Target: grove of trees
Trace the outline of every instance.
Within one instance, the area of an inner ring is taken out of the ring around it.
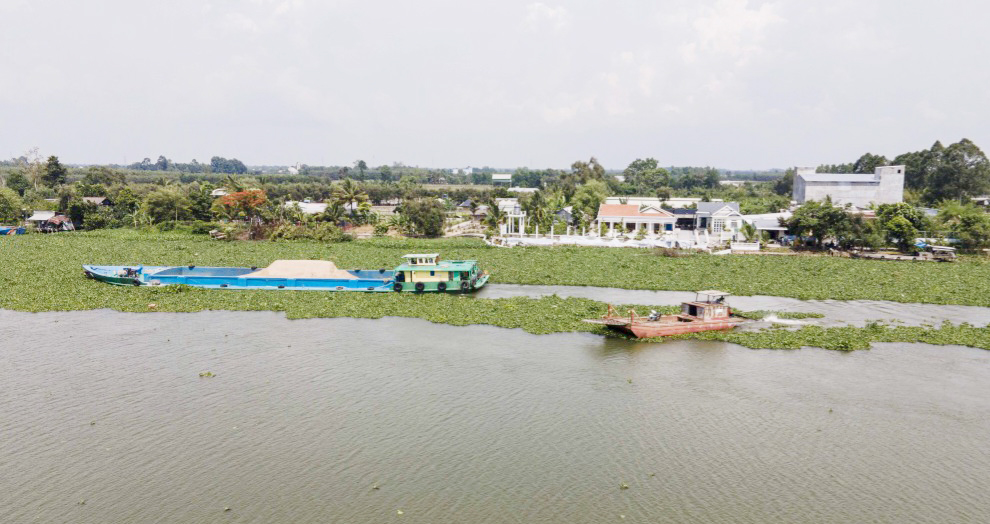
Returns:
[[[990,161],[978,146],[968,139],[963,139],[946,147],[938,140],[927,150],[903,153],[889,160],[885,156],[866,153],[854,162],[846,164],[822,165],[817,168],[817,172],[846,173],[873,173],[876,167],[884,165],[905,165],[905,187],[910,191],[909,198],[919,203],[934,205],[946,200],[954,200],[963,202],[970,198],[987,194],[990,190]]]

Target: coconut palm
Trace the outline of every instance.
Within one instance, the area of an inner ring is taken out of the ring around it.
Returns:
[[[243,191],[246,189],[243,183],[234,178],[232,175],[228,174],[224,179],[222,185],[227,191],[231,193]]]
[[[350,214],[353,219],[357,210],[356,204],[367,201],[368,197],[367,193],[363,191],[359,184],[355,183],[352,179],[346,177],[341,184],[334,188],[333,194],[335,202],[340,204],[349,210]]]
[[[507,218],[507,214],[500,208],[495,200],[491,199],[488,203],[488,209],[487,214],[484,220],[485,224],[494,229],[498,229],[499,224],[501,224],[505,222]]]
[[[345,211],[343,205],[339,202],[332,202],[328,204],[322,216],[323,220],[335,224],[342,222],[345,215]]]
[[[759,237],[757,228],[752,223],[744,221],[740,229],[740,231],[744,237],[747,242],[752,242],[758,239]]]
[[[541,191],[537,191],[523,201],[523,207],[533,224],[537,224],[546,227],[548,223],[547,219],[551,212]]]

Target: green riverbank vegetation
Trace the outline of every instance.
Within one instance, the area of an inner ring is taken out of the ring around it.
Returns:
[[[205,290],[186,286],[142,288],[111,286],[83,278],[82,263],[264,266],[278,258],[321,258],[334,260],[340,267],[392,268],[402,254],[415,251],[438,251],[450,258],[477,258],[498,283],[611,286],[638,289],[697,289],[719,287],[740,294],[758,293],[803,298],[891,299],[906,298],[913,302],[989,304],[990,263],[974,260],[953,264],[888,264],[883,262],[820,257],[790,257],[768,261],[762,257],[697,255],[681,257],[658,256],[649,250],[576,248],[498,249],[470,239],[421,240],[374,239],[332,244],[309,241],[220,243],[187,233],[148,233],[121,229],[65,235],[34,235],[0,238],[0,308],[22,311],[63,311],[107,308],[127,312],[191,312],[207,310],[282,311],[290,318],[339,317],[375,318],[413,317],[450,325],[484,324],[521,329],[531,333],[584,332],[607,334],[603,328],[580,321],[604,315],[606,304],[593,300],[562,297],[486,299],[465,295],[428,295],[385,293],[343,293]],[[873,342],[922,342],[934,344],[957,344],[990,349],[990,329],[967,326],[908,327],[871,324],[865,328],[805,326],[795,330],[777,327],[756,331],[710,332],[691,335],[694,339],[719,340],[754,348],[796,348],[811,346],[842,350],[865,349]],[[825,280],[811,287],[796,285],[814,277]],[[804,318],[816,316],[782,313],[781,318]],[[772,312],[751,312],[744,315],[758,319]],[[667,306],[653,308],[666,313],[674,309]],[[652,308],[635,306],[642,314]],[[870,283],[870,279],[881,279],[883,284]]]
[[[494,203],[493,198],[516,196],[527,215],[526,232],[588,228],[594,222],[600,204],[608,197],[649,196],[665,201],[675,196],[739,202],[742,214],[775,213],[790,206],[795,171],[733,172],[707,167],[663,167],[656,158],[637,158],[622,171],[605,169],[594,157],[573,162],[569,169],[510,169],[512,185],[537,190],[527,194],[510,193],[506,187],[492,184],[493,167],[474,170],[427,169],[396,164],[374,167],[359,159],[351,166],[247,166],[239,160],[213,156],[209,163],[176,163],[162,155],[126,166],[64,166],[55,155],[42,160],[36,149],[21,157],[0,162],[0,222],[18,222],[35,210],[63,211],[78,228],[89,230],[123,228],[187,229],[203,234],[215,230],[222,239],[315,239],[325,241],[347,241],[354,230],[361,235],[431,237],[467,232],[494,234],[508,218]],[[990,216],[972,200],[990,191],[990,162],[976,144],[966,139],[944,147],[937,141],[930,149],[898,155],[892,160],[868,153],[851,163],[819,166],[819,170],[846,173],[872,173],[876,165],[905,164],[905,203],[877,207],[875,221],[823,202],[811,202],[797,209],[787,225],[799,244],[817,249],[827,246],[912,249],[914,238],[923,237],[941,243],[951,239],[954,246],[973,253],[990,246]],[[327,209],[303,209],[288,202],[323,202]],[[762,240],[753,227],[743,230],[750,241]],[[938,216],[930,217],[921,206],[938,207]],[[733,185],[721,184],[727,178],[735,179]]]
[[[86,282],[79,280],[81,264],[122,264],[263,267],[278,259],[327,259],[344,268],[394,268],[404,254],[415,252],[439,252],[444,259],[475,259],[492,274],[492,283],[610,287],[629,289],[687,291],[719,289],[738,295],[768,295],[803,299],[872,300],[990,307],[990,259],[964,256],[958,263],[894,263],[882,261],[812,256],[767,257],[740,255],[716,256],[703,254],[668,257],[661,251],[628,248],[612,249],[569,247],[496,248],[471,238],[425,239],[373,238],[335,244],[308,240],[232,242],[214,241],[205,236],[179,232],[147,232],[125,229],[46,235],[0,237],[0,307],[10,307],[11,301],[44,304],[70,303]]]

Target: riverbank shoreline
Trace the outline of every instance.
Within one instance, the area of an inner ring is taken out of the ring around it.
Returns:
[[[140,313],[155,315],[174,313],[194,314],[214,311],[282,313],[288,320],[349,318],[380,320],[386,327],[389,319],[414,318],[437,324],[462,327],[487,326],[520,330],[529,334],[542,335],[582,332],[606,338],[632,340],[642,343],[661,344],[677,340],[699,340],[725,342],[752,349],[787,349],[818,348],[830,350],[850,351],[871,349],[875,343],[921,343],[943,346],[957,345],[990,350],[990,327],[983,328],[945,323],[940,326],[899,326],[873,322],[864,327],[849,326],[835,327],[818,326],[801,321],[783,323],[777,319],[808,318],[805,314],[789,314],[785,312],[741,312],[754,320],[752,324],[734,331],[713,331],[653,339],[633,339],[581,321],[585,318],[597,318],[605,309],[605,304],[585,299],[555,297],[464,300],[458,296],[436,295],[465,306],[452,316],[448,307],[423,308],[421,302],[411,309],[393,302],[389,308],[378,302],[375,307],[366,309],[337,305],[328,309],[310,309],[295,307],[250,308],[228,307],[218,308],[196,301],[199,307],[190,307],[190,302],[176,302],[159,293],[160,302],[149,302],[145,307],[128,309],[106,308],[85,308],[72,311],[58,310],[22,311],[4,308],[0,310],[17,313],[54,314],[87,311],[102,311],[127,314]],[[233,292],[172,287],[183,291],[168,293],[175,298],[190,294],[242,294]],[[644,315],[650,308],[625,305],[622,309],[633,309]],[[654,306],[658,311],[669,313],[676,309],[669,306]],[[387,301],[400,296],[392,294],[383,296]]]
[[[610,287],[634,290],[675,291],[718,289],[742,296],[764,295],[809,300],[880,300],[896,302],[990,307],[990,260],[970,256],[951,264],[922,264],[826,257],[755,257],[740,255],[714,256],[702,254],[664,256],[665,252],[646,249],[611,250],[588,247],[539,247],[504,249],[489,247],[479,239],[406,239],[378,238],[328,244],[312,241],[252,241],[232,242],[214,241],[205,236],[174,232],[165,233],[130,230],[102,230],[50,235],[27,235],[0,238],[0,307],[5,307],[14,292],[41,298],[50,288],[70,292],[80,288],[77,278],[81,264],[124,264],[264,267],[276,259],[330,259],[342,268],[394,268],[402,255],[412,252],[438,252],[446,259],[473,259],[492,274],[492,283],[542,285]]]
[[[597,250],[593,248],[531,248],[507,250],[486,247],[475,241],[379,239],[331,244],[312,242],[221,242],[181,233],[146,233],[122,230],[3,238],[0,253],[0,308],[30,312],[106,309],[127,312],[191,312],[207,310],[283,311],[288,318],[344,317],[361,318],[412,317],[449,325],[486,324],[540,334],[577,331],[605,334],[604,328],[583,323],[583,319],[600,317],[607,308],[605,299],[555,296],[483,298],[466,295],[421,295],[410,293],[329,293],[298,291],[207,290],[182,286],[153,288],[112,286],[84,278],[80,266],[85,263],[137,263],[171,265],[265,266],[275,259],[328,259],[345,268],[393,267],[405,253],[427,250],[441,253],[446,259],[474,258],[500,282],[571,285],[580,278],[584,285],[603,284],[618,287],[640,284],[689,290],[718,288],[738,294],[748,289],[765,293],[790,277],[762,262],[750,268],[748,260],[776,262],[782,258],[689,256],[661,257],[648,250]],[[912,326],[888,325],[865,316],[866,326],[769,326],[765,329],[693,334],[689,338],[728,341],[752,348],[789,349],[810,346],[841,350],[868,349],[872,342],[924,342],[965,345],[990,349],[990,328],[973,326],[956,321]],[[948,296],[941,289],[953,290],[983,276],[990,266],[979,261],[923,266],[905,263],[899,275],[889,262],[785,256],[786,260],[810,260],[812,265],[788,266],[807,280],[819,275],[826,281],[843,281],[843,293],[834,288],[819,289],[824,298],[840,299],[852,289],[869,296],[870,282],[857,283],[858,273],[844,273],[842,269],[880,266],[895,283],[892,294],[927,274],[928,286],[916,288],[925,292],[900,297],[937,301]],[[608,299],[621,309],[672,311],[672,305],[628,304]],[[990,302],[990,291],[981,295],[974,283],[973,295],[957,296],[959,302]],[[670,278],[646,277],[648,273],[660,273]],[[784,313],[807,313],[780,309]]]

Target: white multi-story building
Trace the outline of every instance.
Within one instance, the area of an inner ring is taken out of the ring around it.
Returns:
[[[869,208],[873,204],[899,203],[903,201],[904,173],[905,165],[877,167],[874,174],[849,174],[815,173],[815,168],[798,168],[794,181],[793,198],[799,205],[811,200],[822,201],[827,197],[831,198],[833,204],[843,206],[847,204],[863,209]]]

